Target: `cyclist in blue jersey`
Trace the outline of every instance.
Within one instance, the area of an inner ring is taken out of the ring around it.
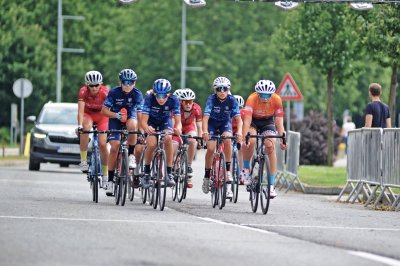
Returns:
[[[146,96],[142,110],[141,127],[146,133],[150,134],[158,131],[162,131],[179,135],[182,129],[181,121],[180,104],[178,97],[174,95],[171,95],[171,83],[165,79],[157,79],[153,85],[153,93]],[[166,135],[164,141],[164,146],[166,153],[167,167],[167,171],[169,179],[168,184],[170,186],[175,186],[174,178],[172,174],[173,156],[172,135]],[[150,165],[153,154],[156,147],[156,137],[151,135],[147,137],[147,148],[145,152],[145,180],[149,180],[150,172]],[[172,114],[173,113],[175,121],[173,129]]]
[[[207,100],[204,112],[202,125],[203,129],[203,138],[207,143],[207,150],[205,158],[205,174],[202,188],[204,193],[208,193],[209,189],[210,175],[213,155],[216,143],[213,139],[209,139],[209,135],[218,134],[226,136],[232,136],[232,117],[237,121],[237,140],[240,144],[242,140],[242,120],[240,114],[239,105],[234,96],[229,94],[229,92],[231,85],[230,81],[225,77],[219,77],[214,80],[213,85],[215,93],[209,96]],[[232,153],[232,145],[230,139],[224,139],[224,152],[226,160],[226,166],[228,182],[232,182],[232,178],[230,168]],[[231,196],[232,192],[228,188],[227,192],[227,196]]]
[[[119,75],[120,85],[111,89],[103,105],[102,112],[105,116],[109,117],[109,130],[115,129],[118,130],[122,129],[122,124],[125,123],[127,130],[138,130],[138,119],[140,119],[140,111],[142,107],[143,99],[142,92],[135,87],[137,76],[135,72],[131,69],[124,69],[120,71]],[[108,174],[107,195],[112,195],[113,191],[113,183],[114,173],[120,142],[120,133],[111,133],[108,139],[111,146],[110,154],[108,162]],[[136,168],[136,159],[134,155],[134,151],[137,137],[137,135],[133,134],[128,136],[129,151],[128,149],[129,159],[129,168]],[[124,112],[124,107],[128,112]]]

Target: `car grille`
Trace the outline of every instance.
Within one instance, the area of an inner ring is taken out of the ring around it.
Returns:
[[[63,136],[60,136],[50,135],[49,138],[51,142],[60,143],[77,144],[79,144],[79,140],[76,136],[76,138],[71,138]]]

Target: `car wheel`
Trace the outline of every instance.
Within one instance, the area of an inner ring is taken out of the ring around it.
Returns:
[[[32,157],[33,156],[30,156],[29,163],[29,170],[34,171],[38,171],[40,168],[40,162],[36,162]]]

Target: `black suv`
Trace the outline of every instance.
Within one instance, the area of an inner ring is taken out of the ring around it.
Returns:
[[[40,163],[44,162],[57,163],[66,168],[69,164],[80,164],[80,159],[79,140],[74,130],[77,128],[77,117],[78,105],[75,103],[53,103],[49,102],[44,105],[37,119],[33,116],[27,117],[29,121],[35,122],[35,124],[31,131],[29,170],[34,170],[36,171],[40,169]]]

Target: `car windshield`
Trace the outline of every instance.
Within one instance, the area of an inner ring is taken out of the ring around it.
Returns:
[[[77,106],[53,106],[49,107],[46,107],[42,112],[39,119],[39,123],[46,124],[70,124],[72,125],[77,123]]]

